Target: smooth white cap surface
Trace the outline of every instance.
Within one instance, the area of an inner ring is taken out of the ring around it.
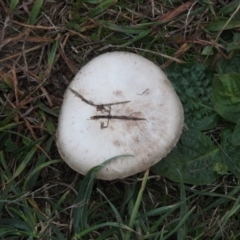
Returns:
[[[82,68],[71,83],[65,93],[60,115],[57,136],[57,146],[62,157],[70,166],[81,174],[85,174],[93,167],[99,165],[108,159],[123,154],[131,154],[135,157],[122,157],[114,160],[100,170],[97,174],[97,178],[101,179],[110,180],[129,176],[145,170],[159,161],[168,154],[176,144],[181,134],[184,121],[183,107],[174,89],[164,73],[160,68],[150,61],[136,54],[125,52],[112,52],[103,54],[95,58]],[[88,102],[96,105],[126,101],[131,101],[127,103],[107,106],[105,108],[111,112],[97,111],[96,106],[87,103],[71,91],[70,88],[77,92]],[[114,116],[125,116],[128,118],[145,118],[146,120],[112,119],[103,119],[91,120],[92,116],[109,115]],[[108,127],[101,129],[101,122],[108,123]]]

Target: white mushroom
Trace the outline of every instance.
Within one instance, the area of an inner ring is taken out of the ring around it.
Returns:
[[[121,157],[109,163],[97,173],[97,178],[101,179],[110,180],[129,176],[145,170],[158,162],[169,153],[178,141],[182,131],[184,119],[183,107],[173,87],[161,69],[149,60],[135,54],[126,52],[113,52],[103,54],[95,58],[82,68],[71,83],[65,93],[60,115],[57,136],[57,146],[62,157],[70,166],[81,174],[85,174],[93,167],[101,164],[108,159],[118,155],[127,154],[131,154],[135,157]]]

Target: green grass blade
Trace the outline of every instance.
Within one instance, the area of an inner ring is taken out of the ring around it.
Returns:
[[[23,191],[26,191],[27,190],[27,186],[32,177],[33,177],[37,174],[35,173],[38,173],[44,168],[52,164],[58,163],[63,161],[59,160],[52,160],[50,161],[49,161],[40,165],[39,165],[36,167],[34,169],[27,177],[24,182],[23,187]]]
[[[26,220],[28,223],[28,225],[32,230],[33,235],[35,232],[35,226],[37,222],[37,218],[36,215],[33,210],[31,206],[30,207],[27,201],[27,199],[23,199],[22,202],[24,206],[23,209],[23,214],[25,219],[28,219]]]
[[[38,107],[43,111],[55,117],[58,117],[59,114],[55,112],[51,109],[41,102],[40,101],[36,103],[37,108]]]
[[[55,136],[56,130],[56,128],[52,120],[53,119],[48,119],[47,117],[45,124],[46,128],[48,131],[48,132],[51,136]]]
[[[14,173],[12,177],[9,181],[10,182],[22,173],[25,168],[26,170],[26,167],[30,161],[31,161],[34,154],[36,153],[37,147],[33,147],[29,152],[24,158],[21,163],[17,169]]]
[[[76,236],[77,240],[78,239],[80,235],[79,235],[83,230],[87,228],[87,215],[88,203],[91,195],[93,183],[94,183],[94,179],[98,171],[104,166],[110,162],[115,160],[120,157],[133,157],[133,155],[120,155],[118,156],[117,156],[107,160],[102,164],[98,166],[94,167],[88,171],[81,184],[78,193],[78,195],[75,201],[75,204],[80,204],[80,206],[76,207],[73,211],[73,226]]]
[[[222,8],[220,10],[217,15],[220,16],[224,15],[231,14],[236,10],[240,3],[240,0],[236,0],[234,1],[233,1],[228,4],[227,4]]]
[[[31,10],[28,22],[29,25],[34,25],[35,22],[38,14],[42,6],[43,2],[43,0],[35,0],[32,10]]]
[[[4,171],[8,176],[9,178],[10,176],[11,175],[5,159],[3,153],[3,151],[1,151],[0,154],[0,166],[2,166],[0,169]]]
[[[37,162],[34,166],[34,169],[38,169],[40,167],[38,166],[42,166],[42,164],[44,164],[47,158],[46,154],[44,154],[49,152],[51,148],[53,143],[54,137],[50,137],[45,143],[45,145],[44,149],[45,153],[44,152],[38,157],[38,161]],[[32,174],[31,173],[31,177],[28,181],[27,186],[28,184],[28,190],[32,190],[34,187],[36,183],[40,173],[40,171],[36,171],[34,175]],[[25,190],[26,179],[25,182],[23,190],[24,188]],[[29,176],[27,177],[29,178]]]
[[[143,30],[144,31],[148,31],[148,28],[145,26],[137,25],[139,26],[125,26],[117,25],[113,23],[104,21],[99,21],[99,22],[102,26],[107,28],[113,31],[114,31],[127,34],[141,34]]]
[[[52,46],[48,60],[46,75],[49,75],[50,73],[55,60],[56,54],[59,44],[59,40],[56,40],[53,44]],[[59,39],[59,37],[57,38]]]
[[[146,185],[148,178],[149,171],[148,169],[145,173],[143,178],[141,187],[137,197],[137,199],[134,206],[130,219],[129,223],[128,225],[131,230],[133,226],[137,216],[139,207],[142,199],[142,195]],[[129,240],[131,236],[131,231],[127,231],[124,239],[127,240]]]
[[[20,219],[26,222],[27,222],[27,218],[26,217],[20,209],[15,206],[14,207],[11,203],[8,208],[8,210],[12,217],[13,215],[14,219]]]
[[[26,222],[20,220],[9,218],[2,218],[4,219],[0,219],[0,223],[1,225],[5,225],[13,227],[18,229],[25,230],[25,231],[30,233],[31,231],[31,230],[27,224],[26,223]]]
[[[114,222],[105,222],[107,223],[103,223],[97,224],[82,231],[81,231],[76,238],[77,239],[83,239],[81,238],[92,232],[98,229],[106,227],[119,228],[119,224]],[[123,229],[127,229],[125,230],[131,231],[131,230],[128,226],[121,224],[120,223],[120,227]]]
[[[117,3],[117,0],[106,0],[102,2],[101,2],[98,6],[91,10],[88,14],[89,17],[92,18],[100,14],[106,10],[113,5]]]
[[[220,239],[219,238],[222,234],[222,229],[224,229],[225,225],[230,222],[229,221],[230,217],[231,217],[235,214],[238,213],[238,215],[236,215],[236,218],[239,214],[240,213],[238,211],[240,207],[240,195],[235,202],[232,208],[228,211],[226,213],[223,217],[221,222],[220,225],[219,223],[220,227],[218,231],[215,235],[213,239],[214,240]]]
[[[109,240],[114,239],[111,237],[116,236],[116,233],[117,229],[115,228],[111,228],[113,229],[108,229],[104,232],[100,234],[101,235],[94,240],[104,240],[108,239]],[[117,240],[121,240],[123,238],[120,238],[116,237],[115,239]]]
[[[55,233],[57,237],[55,238],[53,238],[52,234],[51,236],[49,235],[46,236],[46,234],[45,234],[46,238],[40,238],[43,239],[60,240],[66,240],[66,239],[63,234],[58,227],[57,228],[54,224],[50,223],[51,231],[52,229],[54,233]]]
[[[1,182],[2,186],[4,186],[7,179],[8,178],[12,177],[11,176],[10,172],[8,168],[4,157],[3,152],[0,152],[0,166]],[[1,213],[3,208],[5,204],[5,203],[6,198],[7,200],[8,194],[12,186],[9,184],[8,184],[1,190],[0,199],[0,213]],[[2,167],[3,165],[3,169]]]
[[[125,193],[122,205],[121,205],[120,209],[119,213],[120,211],[120,213],[122,217],[125,211],[125,207],[126,209],[127,205],[132,198],[133,197],[136,185],[136,183],[134,184],[129,185],[131,186],[127,185],[125,187]]]
[[[121,226],[122,223],[123,225],[123,221],[120,214],[117,209],[111,202],[103,192],[99,189],[97,189],[98,193],[99,191],[100,193],[106,200],[110,206],[116,217],[117,221],[119,224],[119,229],[121,233],[122,237],[123,236],[123,232],[120,230],[122,230],[120,226]]]
[[[157,216],[161,214],[169,211],[170,210],[174,210],[178,208],[182,205],[182,202],[178,202],[180,203],[177,203],[173,205],[166,206],[151,210],[143,214],[142,214],[135,219],[139,220],[150,217],[155,216]]]
[[[179,222],[173,230],[166,235],[164,236],[162,240],[166,240],[169,239],[170,235],[171,236],[180,229],[189,218],[192,213],[195,209],[197,207],[193,207],[192,209],[185,214],[183,218],[181,218]]]
[[[168,219],[166,218],[181,206],[181,203],[176,203],[178,204],[175,204],[173,208],[169,208],[165,214],[161,216],[159,220],[158,220],[150,227],[149,232],[153,232],[157,230],[165,219]],[[163,234],[164,230],[163,232],[160,234]]]
[[[152,30],[143,30],[145,31],[141,31],[137,36],[123,44],[121,45],[124,47],[128,46],[134,43],[135,42],[139,41],[140,40],[141,40],[152,32]]]
[[[114,213],[116,217],[118,223],[123,223],[123,221],[121,217],[121,216],[116,208],[107,197],[100,189],[97,189],[97,190],[106,200],[110,206]]]
[[[226,30],[227,30],[240,27],[240,23],[239,20],[232,19],[229,23],[228,20],[220,20],[217,22],[210,23],[210,24],[205,27],[205,30],[211,32]]]
[[[102,2],[104,0],[83,0],[80,2],[92,4],[97,4]]]
[[[229,204],[230,201],[236,201],[236,198],[234,197],[233,196],[237,194],[239,195],[240,189],[240,187],[236,186],[238,187],[234,187],[232,191],[227,194],[229,195],[216,194],[216,193],[200,191],[195,190],[188,187],[185,187],[188,191],[193,192],[196,194],[201,195],[212,197],[218,197],[218,199],[213,201],[212,202],[211,204],[206,207],[200,212],[196,213],[191,217],[196,218],[197,218],[204,213],[207,212],[212,209],[220,208],[221,205],[225,205]]]
[[[181,173],[178,168],[178,172],[180,177],[180,196],[182,204],[181,205],[180,215],[180,219],[183,219],[187,211],[186,195],[185,188],[183,181],[183,179]],[[180,240],[184,240],[186,236],[187,232],[187,230],[186,221],[178,231],[177,235],[177,239]]]
[[[21,155],[26,152],[29,152],[29,150],[38,144],[42,144],[40,143],[43,142],[45,140],[46,136],[43,136],[43,137],[35,141],[32,140],[32,139],[25,137],[23,140],[23,141],[25,144],[25,146],[17,149],[13,152],[13,155]],[[16,135],[18,135],[17,133]]]
[[[18,122],[20,123],[11,123],[2,127],[0,127],[0,132],[5,130],[10,129],[22,123],[23,122]]]
[[[55,213],[55,211],[59,211],[60,207],[60,206],[64,201],[64,199],[65,201],[68,194],[69,194],[70,190],[67,190],[60,198],[57,202],[58,203],[54,203],[54,205],[52,207],[52,213],[50,217],[54,217],[53,216]]]
[[[9,6],[9,11],[11,14],[19,2],[19,0],[11,0]]]

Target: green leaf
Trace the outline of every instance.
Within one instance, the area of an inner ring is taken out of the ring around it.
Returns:
[[[228,19],[224,20],[221,20],[210,24],[205,27],[205,30],[212,32],[210,31],[216,31],[227,30],[240,27],[240,21],[238,20],[232,20],[225,26],[226,22],[227,24]]]
[[[208,45],[205,47],[204,48],[201,53],[201,55],[205,55],[206,56],[215,54],[214,53],[212,46]]]
[[[235,127],[232,138],[232,143],[235,145],[240,145],[240,119],[239,119],[236,126]]]
[[[28,22],[29,25],[34,25],[35,22],[38,14],[42,6],[43,2],[43,0],[35,0],[32,10],[31,10]]]
[[[215,70],[220,74],[225,74],[229,73],[234,72],[240,73],[240,51],[237,51],[230,60],[223,58],[222,58],[217,62]]]
[[[181,180],[180,177],[179,172],[181,173],[184,183],[187,183],[199,185],[209,184],[213,182],[220,176],[214,170],[214,165],[221,161],[219,148],[213,144],[209,138],[200,132],[196,130],[191,130],[183,132],[183,133],[178,144],[176,148],[162,160],[157,164],[153,166],[151,170],[155,173],[168,178],[175,181],[179,182]]]
[[[227,166],[230,172],[234,174],[239,178],[240,178],[240,163],[239,158],[240,160],[240,154],[239,147],[232,144],[233,130],[233,128],[225,128],[221,134],[221,147],[222,151],[221,154],[222,158],[222,162]]]
[[[229,52],[233,50],[240,49],[240,33],[238,32],[236,32],[234,33],[233,42],[228,45],[226,50],[228,51],[226,52]]]
[[[213,100],[214,106],[217,112],[225,119],[231,122],[237,123],[237,122],[240,117],[240,74],[236,73],[228,73],[230,74],[215,75],[213,82]]]
[[[213,72],[207,69],[203,65],[198,63],[192,64],[173,64],[166,69],[168,77],[174,86],[177,93],[184,107],[185,118],[185,122],[188,128],[191,128],[201,130],[205,130],[214,128],[217,125],[219,117],[215,111],[212,102],[212,86]]]

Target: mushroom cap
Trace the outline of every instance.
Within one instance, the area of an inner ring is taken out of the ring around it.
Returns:
[[[107,180],[122,178],[144,171],[158,162],[169,153],[178,141],[182,131],[184,120],[183,107],[172,85],[162,70],[153,63],[145,58],[135,54],[127,52],[112,52],[103,54],[93,59],[80,70],[75,77],[66,90],[59,118],[59,123],[57,133],[57,145],[61,156],[69,166],[78,172],[85,175],[92,167],[102,164],[106,160],[119,155],[128,154],[134,155],[134,157],[120,157],[112,161],[98,171],[96,178]],[[110,105],[110,103],[124,102],[122,101],[131,101],[126,103],[122,103]],[[101,129],[101,122],[106,127]],[[98,116],[97,119],[90,119],[94,116]],[[101,104],[108,104],[102,108]],[[103,114],[106,117],[100,118]]]

